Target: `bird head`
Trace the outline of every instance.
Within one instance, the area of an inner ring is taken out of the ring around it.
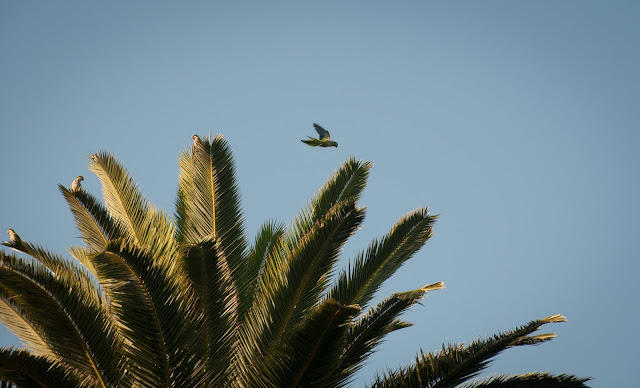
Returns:
[[[80,182],[84,180],[84,177],[83,176],[79,176],[75,179],[79,182]]]
[[[7,234],[12,235],[10,234],[15,234],[15,231],[12,229],[8,229],[7,232]]]
[[[193,133],[192,138],[194,141],[195,143],[195,141],[199,141],[200,139],[198,135],[194,134]]]

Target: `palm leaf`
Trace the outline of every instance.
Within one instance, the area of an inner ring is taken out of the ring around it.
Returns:
[[[7,387],[13,387],[13,383],[19,387],[60,387],[58,388],[96,387],[100,386],[90,376],[84,375],[80,372],[68,367],[61,363],[51,358],[34,355],[22,350],[4,349],[0,349],[0,381],[5,382]]]
[[[260,364],[260,360],[255,360],[255,355],[261,354],[268,358],[274,357],[273,351],[280,343],[290,329],[307,317],[311,309],[319,302],[320,296],[327,284],[340,249],[346,240],[356,229],[363,219],[363,211],[355,207],[354,201],[346,201],[338,204],[303,237],[293,251],[276,251],[268,258],[259,286],[260,290],[243,326],[243,340],[246,344],[244,358],[245,363]],[[243,373],[249,375],[255,372],[255,368],[251,367]]]
[[[352,157],[342,164],[327,181],[312,201],[311,206],[313,210],[313,220],[319,220],[336,204],[340,201],[352,200],[357,203],[364,188],[365,188],[369,172],[372,166],[371,161],[363,162]]]
[[[250,304],[252,291],[245,264],[246,244],[243,217],[241,211],[239,194],[235,176],[235,169],[232,155],[228,142],[219,134],[216,138],[198,141],[192,148],[192,152],[183,151],[179,159],[180,173],[177,203],[178,224],[182,227],[178,233],[184,243],[196,244],[205,239],[217,238],[219,249],[230,264],[240,298],[239,314],[243,315]]]
[[[166,267],[158,264],[151,254],[123,240],[115,240],[107,244],[105,252],[95,254],[91,257],[102,285],[106,291],[111,302],[113,312],[121,323],[120,328],[126,339],[124,345],[128,356],[132,361],[132,372],[142,385],[161,386],[173,385],[188,386],[193,379],[199,379],[194,374],[200,372],[199,363],[190,352],[198,347],[197,331],[193,319],[195,311],[192,301],[192,295],[185,289],[184,278],[176,276],[170,277]]]
[[[115,220],[124,238],[143,248],[149,252],[172,272],[176,263],[169,259],[174,256],[177,251],[177,245],[175,239],[175,231],[171,220],[165,213],[158,210],[149,203],[139,190],[137,185],[128,173],[113,156],[104,152],[100,152],[91,156],[90,169],[97,175],[101,182],[106,205],[110,216]]]
[[[394,371],[389,371],[383,376],[378,376],[372,386],[376,388],[387,387],[452,387],[460,384],[469,379],[474,377],[487,366],[495,356],[509,347],[537,343],[550,339],[552,336],[546,335],[530,337],[529,335],[545,324],[555,322],[566,322],[565,318],[559,314],[539,320],[534,321],[505,333],[500,333],[488,339],[478,339],[466,347],[461,344],[448,346],[436,353],[431,352],[417,356],[414,364]]]
[[[294,219],[286,235],[287,244],[291,250],[303,236],[308,233],[315,223],[322,219],[335,205],[342,201],[350,201],[357,203],[364,188],[368,177],[368,173],[372,165],[372,162],[363,162],[352,157],[348,161],[342,164],[319,190],[309,203]]]
[[[54,275],[38,262],[28,261],[11,256],[7,256],[0,252],[0,288],[4,297],[20,307],[19,313],[37,329],[41,337],[53,352],[71,366],[107,385],[122,380],[119,358],[113,356],[119,354],[119,342],[114,334],[111,321],[100,307],[89,284],[83,283],[79,277],[67,276],[62,272]]]
[[[230,363],[233,358],[233,354],[238,325],[238,297],[229,264],[218,246],[217,240],[205,240],[194,246],[188,248],[185,260],[187,272],[198,297],[198,309],[202,312],[201,327],[201,340],[205,349],[202,358],[206,360],[204,381],[206,385],[211,387],[224,386],[225,382],[233,378],[230,371]]]
[[[118,225],[110,216],[107,210],[90,194],[83,190],[72,192],[63,186],[58,185],[60,191],[63,195],[69,206],[74,216],[79,231],[88,248],[93,251],[102,251],[109,240],[120,238],[123,234]]]
[[[460,388],[479,388],[484,387],[489,388],[493,387],[508,388],[528,388],[526,387],[537,388],[574,387],[576,388],[587,387],[586,383],[591,378],[579,378],[575,376],[563,374],[557,375],[552,375],[548,373],[527,373],[527,374],[507,376],[501,375],[497,375],[464,385]]]
[[[97,279],[98,275],[93,263],[89,258],[91,254],[85,247],[73,246],[67,248],[67,250],[75,260],[81,264],[93,277]]]
[[[282,348],[282,355],[280,368],[281,372],[276,375],[280,378],[275,385],[282,387],[331,387],[340,385],[340,378],[334,371],[335,361],[340,355],[347,335],[348,325],[352,318],[360,312],[360,308],[356,306],[344,306],[334,300],[328,299],[315,308],[306,321],[289,336]]]
[[[254,242],[249,251],[247,261],[248,273],[253,284],[253,296],[259,292],[260,279],[267,261],[268,257],[274,255],[275,250],[281,249],[282,238],[285,233],[285,228],[283,224],[276,222],[266,222],[261,228],[255,238]]]
[[[279,333],[274,337],[273,341],[278,342],[281,334],[287,328],[296,324],[307,314],[308,310],[317,304],[330,279],[331,273],[341,247],[357,228],[363,220],[364,214],[362,209],[357,209],[352,201],[340,203],[308,232],[291,251],[284,251],[285,259],[267,261],[260,288],[264,291],[258,297],[272,295],[276,306],[287,306],[271,312],[282,317],[273,319]]]
[[[366,252],[361,252],[352,264],[345,270],[341,272],[335,285],[328,294],[328,298],[333,298],[344,304],[355,304],[366,306],[380,286],[416,252],[425,244],[432,234],[432,227],[437,217],[429,214],[427,208],[422,208],[406,215],[399,220],[387,235],[380,240],[374,240]]]
[[[83,287],[93,288],[94,284],[93,280],[85,270],[89,270],[89,268],[84,268],[78,267],[76,263],[61,256],[54,254],[39,246],[28,242],[24,240],[20,240],[15,243],[11,243],[3,242],[3,245],[13,248],[15,250],[26,254],[37,260],[53,273],[57,276],[64,276],[68,278],[76,278],[83,283]]]
[[[52,348],[42,336],[42,331],[23,309],[15,296],[7,292],[3,289],[0,289],[0,320],[18,339],[23,346],[35,355],[51,357],[54,354]]]
[[[347,379],[361,367],[363,363],[388,333],[411,325],[397,318],[408,309],[423,298],[428,291],[443,289],[444,285],[441,281],[408,292],[396,293],[379,303],[375,309],[371,308],[367,313],[362,316],[350,327],[344,349],[339,359],[337,370]]]
[[[174,217],[176,221],[176,240],[178,244],[183,244],[185,238],[184,234],[186,218],[186,196],[184,188],[178,187],[176,198],[174,202],[176,208],[175,212]]]

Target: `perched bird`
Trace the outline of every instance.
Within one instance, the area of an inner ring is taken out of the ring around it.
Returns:
[[[71,192],[76,192],[82,189],[81,181],[85,180],[84,179],[83,176],[79,176],[75,178],[71,185]]]
[[[195,146],[196,146],[202,143],[201,142],[201,141],[198,135],[194,134],[193,136],[192,134],[193,144]]]
[[[17,233],[12,229],[8,229],[7,232],[9,235],[10,242],[13,244],[17,244],[20,243],[21,240]]]
[[[313,125],[315,129],[319,135],[319,140],[308,136],[309,140],[300,140],[304,143],[311,146],[329,147],[333,146],[338,147],[338,143],[330,139],[330,135],[328,131],[323,128],[319,125],[314,123]]]

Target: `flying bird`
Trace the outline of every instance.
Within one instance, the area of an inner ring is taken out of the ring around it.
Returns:
[[[9,235],[10,242],[13,244],[17,244],[20,243],[21,240],[17,233],[12,229],[8,229],[7,232]]]
[[[310,146],[330,147],[333,146],[338,147],[338,143],[330,139],[330,135],[328,131],[323,128],[319,125],[314,123],[313,125],[319,136],[319,140],[308,136],[309,139],[305,140],[300,140],[304,143]]]
[[[79,176],[75,178],[71,185],[71,193],[79,191],[82,189],[81,181],[85,180],[84,179],[83,176]]]

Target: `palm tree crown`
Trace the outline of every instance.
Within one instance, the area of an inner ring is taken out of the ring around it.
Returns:
[[[351,158],[343,164],[288,226],[272,221],[264,224],[251,243],[246,237],[230,147],[221,135],[207,139],[194,136],[194,144],[179,156],[180,173],[175,215],[169,215],[148,202],[129,174],[112,155],[101,151],[90,158],[90,168],[102,183],[104,204],[79,185],[72,190],[59,184],[59,189],[69,205],[85,245],[68,248],[73,260],[60,256],[17,236],[3,244],[19,252],[19,256],[0,251],[0,319],[20,340],[22,349],[0,348],[0,386],[89,387],[337,387],[347,385],[387,334],[411,325],[398,317],[430,291],[445,287],[441,282],[394,294],[376,304],[371,304],[374,294],[389,277],[429,240],[436,217],[422,207],[400,218],[387,235],[375,240],[342,270],[335,272],[341,248],[363,221],[365,209],[357,205],[372,164]],[[532,334],[544,324],[566,320],[558,314],[470,344],[445,346],[441,351],[420,354],[410,366],[378,375],[371,387],[454,387],[478,375],[496,354],[510,347],[540,343],[553,338],[554,334]],[[534,373],[474,380],[465,386],[584,386],[586,380],[572,376]]]

